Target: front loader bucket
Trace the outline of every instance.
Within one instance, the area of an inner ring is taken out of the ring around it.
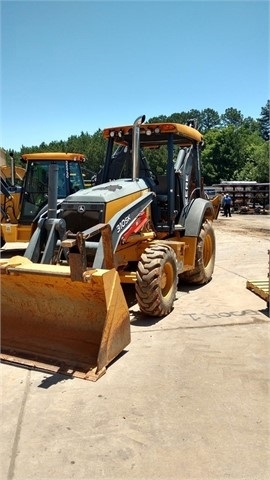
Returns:
[[[9,362],[18,363],[48,371],[66,374],[95,381],[106,371],[106,367],[130,342],[130,324],[128,307],[120,283],[118,274],[114,268],[108,270],[98,269],[85,271],[84,281],[71,281],[69,266],[35,264],[23,257],[14,257],[5,263],[1,260],[1,302],[2,306],[1,317],[2,322],[1,333],[2,359]]]

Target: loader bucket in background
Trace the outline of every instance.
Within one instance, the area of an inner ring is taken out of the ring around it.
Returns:
[[[4,361],[21,364],[40,369],[69,375],[95,381],[106,371],[106,367],[130,342],[130,328],[129,311],[120,282],[118,274],[115,269],[106,270],[100,269],[87,271],[83,281],[72,281],[70,277],[70,268],[66,266],[35,264],[23,257],[13,257],[6,264],[1,260],[1,298],[2,304],[1,357]]]
[[[214,219],[217,219],[218,217],[221,205],[222,197],[220,194],[218,194],[213,198],[212,197],[211,202],[213,206],[214,210]]]

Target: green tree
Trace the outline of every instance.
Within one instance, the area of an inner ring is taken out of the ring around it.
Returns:
[[[259,134],[259,124],[257,120],[255,120],[251,117],[248,117],[244,119],[242,124],[241,127],[244,131],[245,129],[248,134],[256,133]]]
[[[234,179],[234,175],[236,170],[243,167],[245,160],[243,154],[244,138],[240,130],[235,128],[231,124],[228,127],[217,130],[210,130],[205,135],[205,140],[206,146],[202,153],[203,175],[208,184],[212,179],[212,183],[220,183],[220,181],[225,180],[229,181]],[[216,173],[215,179],[211,178],[208,178],[209,172]],[[212,170],[208,164],[212,164]]]
[[[205,142],[201,155],[202,171],[202,175],[204,179],[204,183],[207,185],[211,185],[214,183],[219,183],[220,178],[218,169],[218,165],[217,158],[218,152],[216,147],[220,133],[218,130],[211,130],[206,133],[204,138]]]
[[[259,124],[260,132],[261,135],[264,140],[269,140],[270,138],[270,100],[268,100],[266,106],[262,107],[261,110],[261,114],[260,116],[257,120]]]
[[[90,141],[85,151],[87,159],[86,166],[90,172],[94,172],[97,173],[103,164],[104,162],[106,145],[106,141],[103,137],[102,132],[99,128],[92,136]]]
[[[235,180],[250,181],[256,181],[260,183],[269,182],[269,142],[264,142],[261,138],[257,136],[257,138],[253,137],[253,141],[249,137],[249,141],[246,146],[245,157],[245,163],[243,167],[239,170],[235,172]]]
[[[229,125],[233,125],[234,127],[238,127],[242,125],[244,119],[243,116],[240,111],[234,108],[231,107],[226,109],[224,114],[221,115],[221,121],[223,126],[225,127]]]
[[[207,108],[202,111],[199,117],[199,124],[198,129],[203,133],[207,132],[209,130],[214,128],[218,128],[220,125],[220,117],[217,111],[213,110],[214,109]]]
[[[158,116],[151,117],[148,119],[146,119],[146,123],[158,123],[167,122],[167,117],[164,115],[160,115]]]
[[[145,149],[144,153],[149,163],[149,165],[153,173],[157,175],[161,175],[165,173],[166,171],[167,158],[167,154],[166,147],[162,146],[157,150]]]
[[[200,110],[192,109],[187,112],[175,112],[168,116],[161,115],[150,118],[146,122],[172,122],[186,124],[191,118],[198,121],[197,127],[204,135],[205,145],[202,155],[202,173],[206,184],[218,183],[222,180],[256,180],[260,182],[269,182],[269,144],[270,122],[269,118],[270,108],[270,103],[268,99],[266,106],[262,107],[260,118],[254,119],[250,117],[244,118],[240,111],[231,107],[226,109],[223,115],[219,116],[218,112],[210,108]],[[22,153],[53,151],[61,151],[82,153],[87,159],[84,165],[88,177],[99,170],[104,161],[106,142],[102,135],[102,130],[98,129],[92,136],[87,132],[82,131],[80,135],[72,135],[66,140],[54,140],[49,143],[43,142],[38,146],[22,146],[20,152],[14,152],[14,161],[18,164]],[[154,173],[161,174],[166,172],[166,155],[163,147],[157,150],[145,152]]]
[[[174,113],[168,116],[166,121],[169,122],[177,123],[186,124],[189,119],[191,118],[189,112],[182,112],[178,113]]]

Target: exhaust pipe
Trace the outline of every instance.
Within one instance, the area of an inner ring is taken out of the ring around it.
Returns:
[[[50,164],[49,167],[49,172],[48,193],[48,219],[54,218],[53,219],[57,218],[57,213],[58,185],[58,174],[59,168],[57,164]]]
[[[13,151],[9,152],[9,153],[11,165],[11,186],[14,187],[15,187],[15,167],[14,152]]]
[[[140,134],[140,126],[145,120],[145,115],[138,117],[135,121],[133,125],[132,140],[132,180],[134,181],[138,179],[139,175],[139,156]]]

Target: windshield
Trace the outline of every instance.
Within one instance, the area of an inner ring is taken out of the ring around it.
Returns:
[[[25,178],[24,191],[22,201],[20,221],[29,223],[34,219],[37,214],[48,202],[48,190],[49,166],[52,162],[44,161],[33,161],[28,164]],[[54,163],[58,165],[58,199],[62,199],[84,187],[80,164],[75,162],[59,161]]]

